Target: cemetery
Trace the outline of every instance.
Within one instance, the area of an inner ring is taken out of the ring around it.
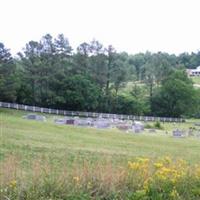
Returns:
[[[168,135],[173,137],[174,138],[188,138],[186,137],[195,138],[200,138],[200,130],[198,127],[200,123],[198,122],[193,123],[193,126],[181,129],[179,128],[179,124],[173,123],[171,128],[170,131],[166,130],[162,130],[158,128],[151,125],[149,127],[149,123],[148,121],[144,122],[133,120],[123,119],[119,119],[114,116],[111,116],[114,118],[103,118],[103,115],[101,115],[97,117],[89,117],[67,116],[64,117],[60,116],[54,116],[53,123],[57,125],[62,125],[77,126],[75,127],[102,129],[119,130],[120,132],[129,133],[142,134],[140,133],[151,134],[156,134],[161,133],[164,135]],[[34,113],[29,113],[21,118],[31,120],[45,122],[47,121],[47,118],[43,115],[38,114]]]
[[[103,180],[106,184],[111,173],[112,179],[112,183],[119,174],[131,174],[128,170],[145,170],[149,168],[146,162],[152,163],[152,167],[156,170],[166,170],[174,172],[175,165],[178,173],[180,169],[179,165],[182,165],[182,161],[175,160],[183,159],[191,163],[195,163],[199,162],[200,156],[200,128],[194,124],[199,122],[199,120],[189,120],[183,123],[157,122],[133,120],[131,119],[120,119],[113,117],[107,118],[103,115],[94,117],[66,116],[58,115],[57,113],[51,114],[35,112],[15,110],[6,108],[0,109],[1,114],[0,123],[2,128],[1,133],[2,140],[0,144],[3,156],[9,158],[2,163],[3,169],[3,176],[10,177],[10,170],[19,172],[17,176],[13,176],[8,181],[9,187],[15,191],[14,184],[20,184],[20,174],[22,169],[25,170],[24,174],[27,174],[27,184],[30,180],[29,171],[34,170],[31,178],[38,186],[38,180],[42,181],[47,179],[49,175],[50,179],[55,170],[61,170],[57,181],[63,180],[66,181],[66,175],[68,171],[73,172],[72,176],[68,176],[67,183],[74,184],[73,187],[78,187],[85,180],[82,185],[88,185],[88,182],[98,181],[99,171],[103,174]],[[174,165],[170,166],[166,163],[166,167],[158,168],[162,159],[164,164],[170,160],[174,160]],[[56,185],[52,178],[48,183],[52,184],[52,189]],[[135,181],[135,176],[133,172],[133,177],[128,178]],[[89,181],[85,179],[91,174]],[[136,178],[140,181],[140,175]],[[42,171],[43,176],[39,175]],[[156,162],[155,157],[159,159]],[[122,177],[127,181],[126,177]],[[21,168],[16,168],[20,165]],[[9,151],[9,157],[7,156]]]
[[[56,124],[80,126],[83,127],[91,127],[99,129],[101,129],[116,128],[121,131],[137,133],[142,133],[143,130],[144,132],[144,125],[142,122],[130,120],[109,119],[105,119],[101,117],[97,118],[88,118],[70,117],[67,117],[63,118],[56,118],[54,121]]]

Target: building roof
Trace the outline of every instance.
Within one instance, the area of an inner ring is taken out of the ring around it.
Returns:
[[[195,69],[190,69],[190,71],[195,72],[200,72],[200,66],[199,66]]]

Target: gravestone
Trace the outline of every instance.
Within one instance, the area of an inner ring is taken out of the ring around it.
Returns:
[[[66,124],[69,125],[74,125],[75,124],[75,120],[73,119],[66,119]]]
[[[115,127],[118,128],[120,130],[125,131],[129,131],[127,130],[131,129],[131,125],[125,124],[120,124]]]
[[[99,119],[95,121],[94,120],[93,125],[94,127],[102,129],[107,128],[111,127],[110,126],[110,124],[107,120]]]
[[[143,130],[139,127],[134,125],[133,127],[132,125],[132,129],[134,133],[141,133],[142,131]]]
[[[137,126],[141,128],[141,130],[144,130],[144,124],[143,123],[138,121],[134,121],[133,124],[135,126]]]
[[[172,135],[173,133],[173,137],[178,138],[183,138],[185,136],[184,132],[178,129],[174,129],[176,130],[173,130]]]
[[[78,119],[75,121],[75,125],[80,126],[88,126],[88,121],[85,119]]]
[[[133,129],[134,133],[141,133],[144,129],[144,124],[140,122],[136,121],[135,121],[132,126],[132,131]]]
[[[29,114],[23,117],[24,118],[31,120],[42,121],[46,121],[46,117],[41,115],[33,114]]]
[[[56,119],[53,121],[57,124],[66,124],[66,120],[62,118],[58,119]]]
[[[156,129],[149,129],[148,132],[151,133],[156,133]]]
[[[87,125],[89,126],[93,126],[93,121],[95,121],[91,118],[86,118]]]
[[[113,119],[107,119],[110,124],[112,128],[116,128],[121,125],[125,124],[126,123],[122,120],[118,119],[111,118]]]

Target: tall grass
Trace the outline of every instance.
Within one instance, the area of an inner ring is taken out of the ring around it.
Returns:
[[[85,161],[81,164],[76,162],[72,163],[71,168],[63,163],[62,167],[53,165],[47,161],[40,158],[32,161],[29,168],[23,166],[19,157],[15,155],[10,155],[5,158],[0,167],[1,171],[0,178],[1,187],[0,192],[2,200],[12,199],[21,200],[42,200],[47,199],[51,200],[84,199],[124,199],[161,200],[173,199],[196,200],[200,198],[200,165],[189,166],[184,160],[176,160],[172,161],[171,158],[166,158],[155,160],[150,160],[146,158],[138,158],[131,161],[125,165],[114,165],[107,160],[102,163],[101,161],[92,164]]]
[[[0,143],[0,200],[50,200],[87,199],[122,200],[126,199],[135,200],[165,200],[169,199],[196,200],[200,199],[200,165],[196,164],[199,160],[200,142],[199,138],[192,138],[176,139],[165,133],[166,131],[171,132],[174,128],[187,129],[193,125],[194,121],[181,124],[162,123],[163,130],[159,130],[154,134],[146,132],[142,134],[124,133],[115,129],[105,130],[101,130],[68,126],[59,126],[54,124],[52,117],[48,115],[48,120],[44,123],[26,120],[23,119],[24,112],[6,109],[0,109],[0,124],[1,128]],[[158,159],[164,157],[167,155],[174,159]],[[180,158],[184,158],[190,165],[180,160]]]

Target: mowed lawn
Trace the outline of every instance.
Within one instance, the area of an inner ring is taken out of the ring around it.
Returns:
[[[69,163],[75,160],[82,161],[86,160],[90,162],[93,162],[101,160],[109,160],[117,164],[124,163],[137,157],[146,157],[154,159],[160,157],[169,156],[175,159],[178,158],[182,158],[192,163],[200,162],[200,139],[196,138],[185,138],[179,139],[171,137],[171,130],[176,126],[186,127],[191,125],[190,123],[180,124],[162,124],[165,128],[165,130],[154,133],[150,133],[146,131],[142,134],[126,133],[113,128],[111,129],[104,130],[92,128],[76,127],[68,125],[58,125],[53,122],[55,116],[47,115],[47,122],[40,122],[23,119],[22,116],[28,113],[9,109],[0,109],[0,157],[2,161],[8,155],[13,154],[20,157],[20,158],[25,164],[30,160],[40,157],[40,158],[45,159],[58,163],[63,160]],[[169,134],[165,134],[167,130]]]

